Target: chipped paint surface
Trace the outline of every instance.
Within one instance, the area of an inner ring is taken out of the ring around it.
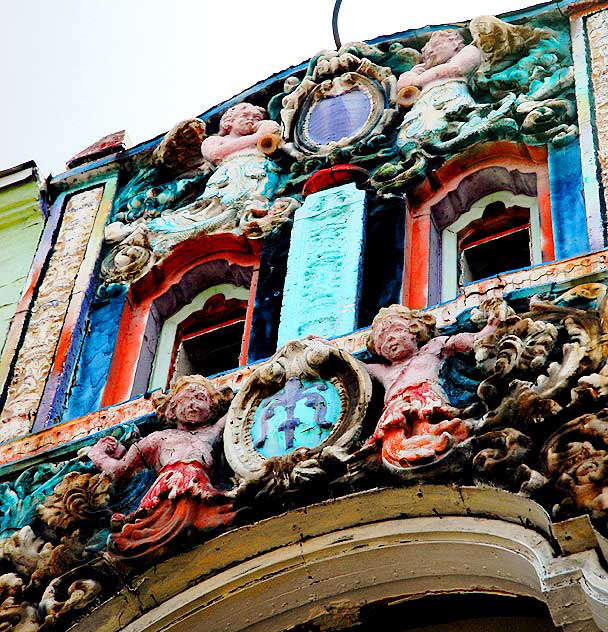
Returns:
[[[8,396],[0,421],[0,441],[5,441],[28,432],[39,405],[53,359],[71,293],[75,285],[78,272],[86,251],[91,231],[103,193],[103,185],[70,196],[67,202],[55,249],[32,311],[27,335],[18,357],[16,370],[8,390]]]
[[[592,14],[586,18],[588,45],[591,67],[591,78],[593,86],[593,91],[595,110],[593,122],[598,143],[597,158],[599,165],[604,198],[604,210],[608,204],[608,78],[606,74],[606,68],[608,64],[608,9]]]
[[[561,262],[500,276],[465,287],[465,292],[451,302],[427,310],[436,317],[438,326],[443,327],[454,323],[457,315],[464,310],[477,306],[486,298],[498,296],[533,288],[547,284],[559,284],[604,272],[608,264],[608,250]],[[77,440],[93,433],[153,412],[153,407],[149,399],[142,397],[105,408],[100,411],[71,420],[29,436],[0,444],[0,464],[5,464],[32,455],[47,451],[58,445]],[[333,339],[331,343],[350,353],[359,353],[365,350],[370,329],[366,328]],[[236,392],[260,364],[252,364],[213,378],[214,383],[221,387],[230,387]]]

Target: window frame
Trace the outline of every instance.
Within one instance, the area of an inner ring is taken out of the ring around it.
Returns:
[[[149,381],[149,390],[165,387],[171,368],[172,355],[178,328],[180,324],[195,312],[203,310],[208,300],[218,294],[223,294],[226,300],[233,299],[248,301],[250,297],[250,289],[229,283],[222,283],[207,288],[195,296],[190,303],[183,306],[175,313],[163,322],[159,336]],[[222,324],[216,324],[216,328]]]
[[[529,209],[530,217],[529,229],[531,246],[530,253],[532,266],[542,263],[542,241],[539,206],[537,197],[521,194],[514,194],[510,191],[504,190],[488,194],[478,199],[467,211],[462,214],[451,224],[441,231],[441,301],[445,302],[454,299],[465,285],[479,283],[479,279],[459,285],[458,260],[460,254],[458,248],[458,233],[474,221],[481,218],[488,205],[497,202],[502,202],[506,207],[519,206]]]

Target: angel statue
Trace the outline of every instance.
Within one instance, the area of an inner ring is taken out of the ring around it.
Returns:
[[[113,523],[121,529],[111,536],[110,550],[115,557],[126,559],[138,559],[158,554],[191,532],[211,530],[230,524],[234,516],[231,499],[213,485],[210,477],[213,464],[213,448],[221,439],[225,421],[224,413],[232,396],[232,390],[218,390],[210,380],[198,375],[179,377],[166,395],[156,395],[155,404],[158,415],[167,422],[176,426],[152,433],[132,445],[128,450],[113,437],[104,437],[89,450],[88,456],[100,470],[108,473],[118,485],[140,470],[147,468],[155,470],[158,476],[140,502],[136,511],[129,515],[114,514]]]

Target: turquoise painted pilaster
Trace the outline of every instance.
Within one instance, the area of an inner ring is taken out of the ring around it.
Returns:
[[[310,334],[329,338],[350,332],[356,328],[361,279],[361,264],[364,245],[365,194],[352,183],[310,195],[296,212],[291,240],[278,336],[278,347],[293,339],[298,339]]]

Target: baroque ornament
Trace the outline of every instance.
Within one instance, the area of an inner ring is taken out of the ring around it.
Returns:
[[[289,219],[300,203],[293,198],[277,197],[283,178],[281,171],[269,156],[280,146],[280,128],[277,122],[266,120],[266,112],[263,108],[246,103],[240,103],[228,109],[221,118],[219,133],[204,139],[200,147],[205,166],[216,167],[201,193],[200,181],[181,180],[174,182],[172,190],[191,192],[199,187],[194,201],[183,193],[173,195],[166,184],[164,189],[150,188],[142,202],[140,192],[128,200],[127,205],[139,204],[136,209],[144,208],[143,212],[121,214],[124,220],[115,221],[106,227],[105,237],[108,243],[117,243],[102,264],[102,278],[107,283],[125,283],[137,279],[156,263],[168,255],[173,247],[184,240],[203,235],[230,232],[244,235],[253,239],[262,238]],[[177,144],[184,143],[183,134],[177,139],[173,130],[164,141],[165,145],[157,155],[157,160],[179,164]],[[164,197],[156,205],[146,204],[151,197],[158,200],[162,193]],[[191,144],[189,136],[185,148],[190,150]],[[134,215],[136,219],[131,222],[124,222]]]
[[[130,560],[154,555],[163,551],[171,544],[175,545],[185,534],[194,530],[207,531],[230,524],[234,516],[231,510],[232,501],[211,483],[212,449],[221,437],[225,421],[222,415],[232,395],[230,389],[218,390],[212,382],[201,376],[178,377],[167,395],[158,395],[155,402],[158,414],[161,418],[177,427],[154,432],[133,444],[128,450],[113,437],[104,437],[88,451],[88,456],[98,468],[112,477],[118,484],[142,469],[151,468],[158,474],[156,479],[140,501],[137,509],[128,515],[114,514],[112,519],[115,530],[110,543],[110,549],[114,557]]]
[[[380,192],[401,188],[406,183],[425,174],[429,164],[438,162],[436,157],[448,157],[480,141],[503,139],[519,139],[530,145],[551,143],[557,146],[565,145],[577,136],[574,79],[568,33],[551,29],[509,24],[491,16],[482,16],[471,21],[469,29],[473,42],[466,47],[461,32],[454,30],[434,31],[423,48],[421,62],[400,76],[397,83],[398,101],[405,111],[396,141],[400,152],[400,160],[383,166],[374,174],[373,183]]]
[[[452,447],[466,439],[469,434],[469,426],[459,417],[460,413],[449,401],[439,382],[439,374],[442,363],[448,355],[471,351],[476,341],[494,332],[499,322],[510,310],[502,301],[491,299],[478,308],[485,315],[486,325],[478,334],[462,333],[449,337],[436,335],[434,316],[396,305],[382,309],[373,321],[368,348],[387,363],[365,365],[370,374],[382,384],[385,390],[384,408],[374,433],[368,442],[368,448],[380,444],[383,465],[398,474],[412,476],[411,468],[434,461],[449,452]]]
[[[238,507],[244,516],[276,514],[288,507],[368,488],[448,479],[454,484],[499,487],[531,497],[559,519],[586,514],[604,534],[608,528],[608,378],[606,336],[608,331],[607,288],[603,283],[587,283],[553,295],[539,295],[510,305],[501,299],[491,299],[461,316],[448,332],[437,331],[432,315],[397,306],[382,309],[374,321],[368,343],[372,358],[366,365],[329,342],[314,337],[288,343],[246,379],[223,419],[232,392],[221,391],[203,376],[180,377],[168,392],[154,397],[158,418],[178,426],[123,439],[129,448],[108,436],[89,449],[88,457],[113,480],[112,495],[108,495],[108,477],[68,462],[36,474],[24,472],[20,485],[6,492],[3,502],[14,503],[30,489],[35,497],[43,494],[37,516],[26,502],[21,512],[9,512],[5,530],[13,534],[0,542],[4,574],[0,579],[0,621],[25,626],[55,625],[116,588],[105,560],[130,562],[124,569],[131,573],[155,561],[160,554],[176,550],[234,524]],[[239,484],[233,490],[229,471],[213,467],[214,448],[223,437],[224,451]],[[369,405],[373,390],[385,396],[382,406]],[[17,530],[12,526],[29,516],[30,524]],[[64,531],[75,524],[79,528],[68,536]],[[120,508],[111,521],[106,516]]]
[[[224,437],[224,449],[229,463],[242,483],[259,494],[291,492],[301,484],[327,478],[329,470],[336,461],[343,461],[358,437],[371,395],[371,381],[358,361],[320,338],[309,338],[286,344],[267,362],[254,371],[244,384],[229,409]]]
[[[44,504],[38,506],[38,512],[43,521],[50,526],[56,528],[65,528],[78,523],[92,521],[99,518],[100,514],[104,513],[110,494],[111,480],[109,476],[97,474],[70,472],[54,490],[53,494],[45,499]]]

